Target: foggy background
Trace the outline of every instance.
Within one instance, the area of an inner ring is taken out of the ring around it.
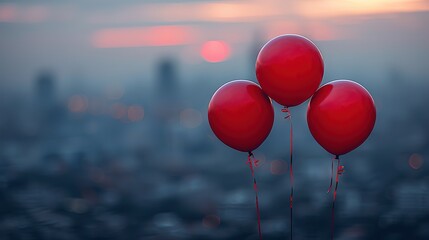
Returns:
[[[207,106],[212,94],[223,84],[236,78],[256,81],[254,70],[256,56],[265,42],[278,35],[289,33],[301,34],[313,40],[322,53],[325,64],[324,83],[337,79],[351,79],[365,86],[373,96],[377,107],[377,120],[373,133],[362,146],[341,158],[346,172],[341,176],[336,207],[336,239],[429,239],[429,119],[429,45],[429,0],[304,0],[233,0],[203,1],[72,0],[54,1],[40,0],[0,1],[0,239],[162,239],[258,239],[251,173],[246,163],[247,154],[235,151],[222,144],[212,133],[207,120]],[[294,122],[294,169],[295,173],[294,234],[296,239],[329,239],[332,194],[326,194],[330,178],[331,156],[320,147],[311,136],[305,120],[306,103],[291,109]],[[289,235],[289,126],[279,105],[274,103],[276,115],[273,130],[261,147],[253,152],[262,165],[256,169],[260,197],[262,231],[265,239],[287,239]]]

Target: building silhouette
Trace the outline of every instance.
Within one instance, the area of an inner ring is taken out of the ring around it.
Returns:
[[[162,58],[155,67],[156,69],[155,95],[153,98],[154,114],[156,118],[155,125],[155,132],[153,135],[156,139],[157,146],[164,146],[171,152],[177,143],[177,136],[174,132],[178,123],[179,114],[181,109],[180,96],[179,91],[180,91],[177,62],[170,58]]]

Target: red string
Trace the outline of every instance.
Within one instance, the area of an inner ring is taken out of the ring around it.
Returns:
[[[290,137],[289,135],[290,141],[290,166],[289,170],[290,176],[290,200],[289,198],[290,206],[290,239],[292,240],[293,238],[293,204],[294,182],[293,163],[293,129],[292,118],[291,113],[287,106],[282,109],[282,113],[283,112],[288,114],[285,117],[285,119],[289,119],[290,125]]]
[[[340,160],[338,155],[337,154],[333,160],[336,159],[337,161],[337,170],[336,174],[335,187],[333,195],[332,209],[331,216],[331,240],[335,239],[334,238],[335,222],[335,204],[337,193],[338,185],[339,181],[339,177],[344,171],[344,166],[340,165]],[[331,176],[331,184],[332,186],[332,180],[333,176]],[[329,192],[331,188],[331,186],[330,187],[328,191]],[[333,166],[333,162],[332,163]]]
[[[258,229],[259,239],[262,240],[261,222],[260,217],[259,203],[258,196],[258,189],[254,172],[254,167],[257,167],[259,162],[259,161],[255,159],[253,154],[252,152],[248,152],[248,160],[247,164],[249,165],[253,179],[253,186],[255,193],[255,200],[256,210],[258,225]]]
[[[337,159],[335,155],[332,159],[331,164],[331,174],[330,183],[327,193],[331,192],[333,182],[334,168],[334,163],[335,159]]]

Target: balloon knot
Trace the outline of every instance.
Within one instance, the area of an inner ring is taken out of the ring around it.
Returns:
[[[255,158],[253,154],[254,153],[249,152],[247,164],[251,167],[259,167],[260,163],[260,161],[256,159]]]
[[[337,171],[338,175],[342,175],[344,172],[344,165],[340,165],[340,167],[339,165]]]
[[[291,115],[290,111],[288,107],[284,107],[281,111],[284,113],[288,113],[287,114],[284,118],[285,119],[287,119],[291,117]]]

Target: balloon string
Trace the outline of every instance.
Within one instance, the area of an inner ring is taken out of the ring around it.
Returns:
[[[333,183],[334,171],[334,162],[337,158],[335,155],[332,159],[331,164],[331,174],[330,183],[327,193],[331,192],[332,187]]]
[[[290,141],[290,166],[289,170],[290,178],[290,200],[289,198],[290,206],[290,239],[292,240],[293,238],[293,204],[294,186],[294,182],[293,163],[293,129],[292,118],[291,113],[287,106],[282,109],[282,113],[283,112],[288,114],[285,117],[285,119],[289,119],[290,125],[290,137],[289,135]]]
[[[258,196],[258,189],[256,180],[254,172],[254,167],[257,167],[259,163],[259,161],[255,159],[253,154],[252,152],[248,152],[248,159],[247,164],[249,165],[253,179],[253,186],[255,193],[255,200],[256,210],[258,225],[258,229],[259,239],[262,240],[261,222],[260,217],[259,203]]]
[[[335,222],[335,204],[337,193],[338,185],[339,181],[339,177],[344,171],[344,165],[343,167],[340,163],[340,160],[338,155],[336,155],[334,159],[338,160],[337,161],[337,170],[336,174],[335,187],[333,195],[332,209],[331,216],[331,240],[335,239],[334,238]]]

